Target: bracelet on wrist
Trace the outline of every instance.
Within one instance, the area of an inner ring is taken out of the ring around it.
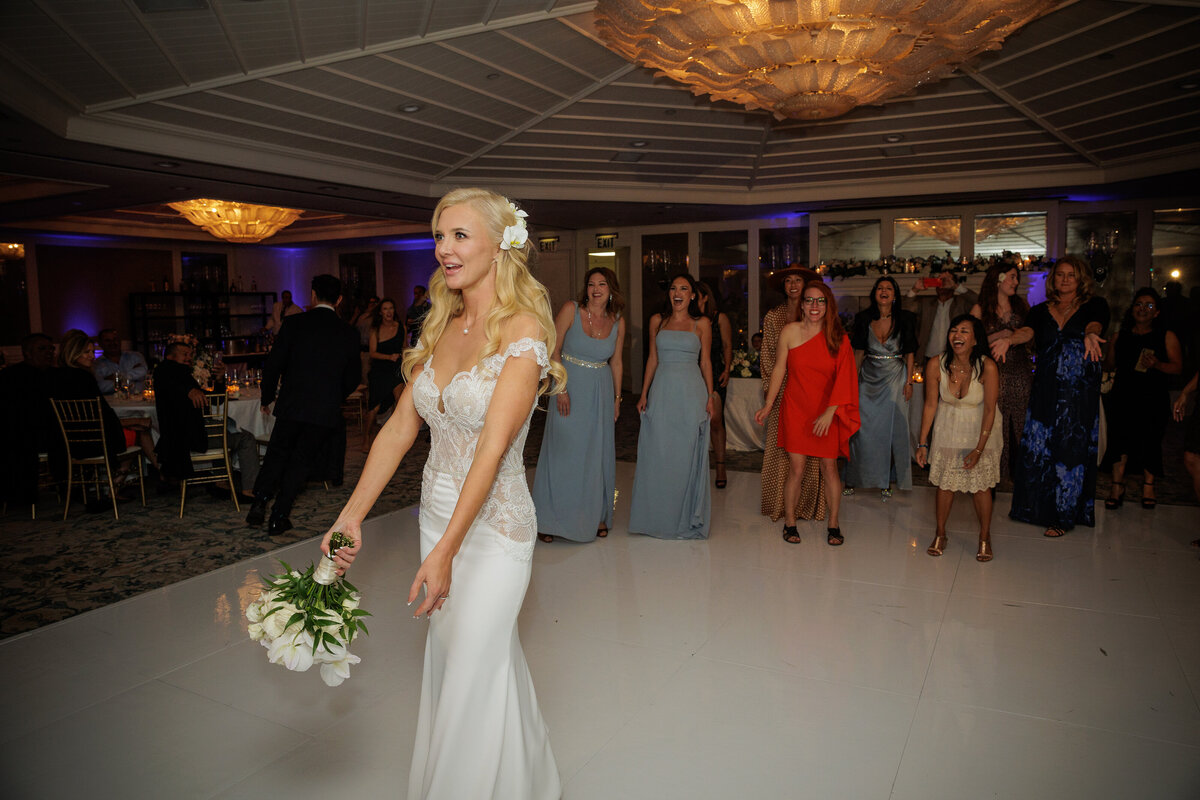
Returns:
[[[923,443],[917,445],[918,450],[919,449],[924,449],[928,450],[929,448],[929,444]]]

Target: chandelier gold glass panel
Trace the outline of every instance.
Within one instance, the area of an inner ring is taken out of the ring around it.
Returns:
[[[255,243],[272,236],[297,220],[304,211],[295,209],[249,204],[203,198],[167,204],[189,221],[216,237],[236,243]]]
[[[640,0],[599,0],[596,9],[596,28],[609,47],[622,56],[688,86],[692,92],[771,112],[778,118],[821,119],[839,116],[863,104],[876,104],[947,76],[961,63],[983,51],[997,48],[1009,34],[1054,7],[1056,0],[677,0],[657,3]]]

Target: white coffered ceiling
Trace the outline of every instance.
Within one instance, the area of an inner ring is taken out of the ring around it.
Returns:
[[[692,203],[744,206],[1075,186],[1161,175],[1200,167],[1200,9],[1195,1],[1069,0],[1014,35],[1000,51],[973,60],[953,77],[909,96],[821,122],[775,121],[770,115],[707,99],[625,61],[601,45],[592,28],[592,2],[525,0],[5,0],[0,5],[0,101],[69,144],[94,146],[77,160],[78,174],[35,166],[56,155],[31,143],[8,143],[0,171],[45,180],[88,180],[84,163],[121,163],[111,149],[265,176],[247,184],[332,183],[341,199],[357,198],[356,214],[406,198],[433,198],[451,186],[482,183],[531,200]],[[144,203],[180,198],[148,195]]]

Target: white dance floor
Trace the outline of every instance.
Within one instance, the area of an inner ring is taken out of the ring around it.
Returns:
[[[1200,553],[1187,542],[1200,534],[1200,511],[1193,507],[1098,509],[1099,525],[1053,541],[1006,518],[1009,497],[1001,494],[993,536],[996,560],[976,563],[973,513],[966,497],[954,509],[949,550],[940,560],[924,554],[932,533],[933,491],[898,492],[888,503],[865,491],[843,504],[844,547],[827,547],[822,523],[801,524],[802,544],[783,543],[776,526],[758,515],[758,475],[732,472],[728,489],[714,492],[712,538],[703,542],[665,542],[626,534],[633,465],[620,462],[618,522],[609,538],[588,545],[538,544],[520,632],[569,800],[628,798],[850,798],[861,800],[960,798],[1200,798]],[[326,688],[315,670],[297,675],[267,664],[265,650],[247,638],[243,611],[277,557],[306,564],[316,555],[315,539],[0,643],[0,796],[7,798],[394,798],[403,796],[415,727],[425,622],[410,620],[403,599],[418,561],[415,507],[370,522],[364,561],[350,575],[364,593],[372,633],[353,648],[364,661],[342,687]]]

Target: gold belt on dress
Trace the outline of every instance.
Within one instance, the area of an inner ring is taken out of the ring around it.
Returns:
[[[561,357],[563,361],[579,366],[596,369],[602,368],[608,366],[608,361],[596,362],[588,361],[574,357],[566,353],[562,353]]]

